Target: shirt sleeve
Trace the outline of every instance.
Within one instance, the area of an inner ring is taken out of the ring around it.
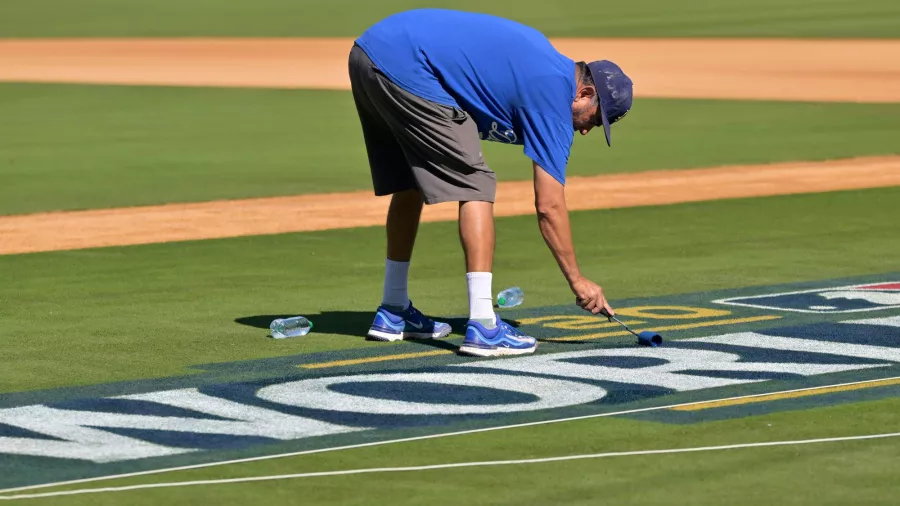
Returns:
[[[523,135],[524,154],[530,158],[539,165],[560,183],[565,184],[566,168],[574,138],[574,131],[571,122],[567,123],[556,118],[546,116],[529,108],[521,107],[516,109],[517,124]]]

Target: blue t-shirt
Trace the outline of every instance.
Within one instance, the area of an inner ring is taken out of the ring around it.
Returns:
[[[565,183],[565,171],[574,136],[571,107],[576,89],[574,61],[559,53],[544,35],[530,27],[495,16],[438,9],[421,9],[399,13],[382,20],[368,30],[356,41],[380,70],[393,82],[410,93],[434,102],[463,109],[475,119],[481,139],[524,146],[524,153],[561,183]]]

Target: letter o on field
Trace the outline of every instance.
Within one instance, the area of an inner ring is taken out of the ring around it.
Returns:
[[[471,373],[398,373],[332,377],[302,380],[264,387],[257,392],[257,396],[264,400],[286,405],[322,410],[391,415],[453,415],[501,413],[549,409],[587,403],[603,398],[607,392],[602,388],[588,384],[564,380],[525,376]],[[409,382],[456,386],[489,388],[533,395],[538,398],[532,402],[504,404],[457,404],[416,402],[360,396],[330,390],[328,386],[348,383],[366,383]]]
[[[716,317],[729,315],[730,311],[718,309],[705,308],[681,306],[640,306],[636,307],[632,307],[616,309],[617,315],[623,315],[638,318],[663,319],[694,319]]]

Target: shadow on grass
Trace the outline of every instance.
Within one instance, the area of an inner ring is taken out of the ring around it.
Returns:
[[[562,345],[575,345],[596,344],[597,341],[593,340],[565,340],[565,341],[553,338],[535,338],[540,343],[550,343]]]
[[[374,313],[370,311],[324,311],[317,314],[304,315],[311,321],[315,332],[347,336],[365,339],[368,330],[374,318]],[[298,315],[276,314],[266,314],[241,317],[236,318],[234,322],[243,325],[261,329],[268,329],[271,322],[279,318],[286,318]],[[453,330],[449,338],[460,337],[465,334],[467,318],[444,318],[438,317],[437,320],[450,324]],[[432,340],[424,339],[411,341],[427,346],[454,351],[458,349],[458,345],[439,339]],[[513,320],[506,320],[511,326],[518,327],[520,323]]]

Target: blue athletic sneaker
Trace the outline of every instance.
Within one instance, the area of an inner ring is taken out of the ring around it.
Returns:
[[[460,348],[460,353],[477,356],[514,355],[533,353],[538,345],[535,338],[527,336],[507,323],[502,321],[499,316],[495,316],[497,326],[493,329],[487,329],[481,324],[473,320],[469,320],[464,341]]]
[[[411,301],[409,307],[400,313],[381,305],[377,310],[375,319],[368,333],[369,338],[382,341],[395,341],[405,339],[436,339],[445,337],[450,334],[451,328],[449,324],[435,321],[425,316],[414,307]]]

